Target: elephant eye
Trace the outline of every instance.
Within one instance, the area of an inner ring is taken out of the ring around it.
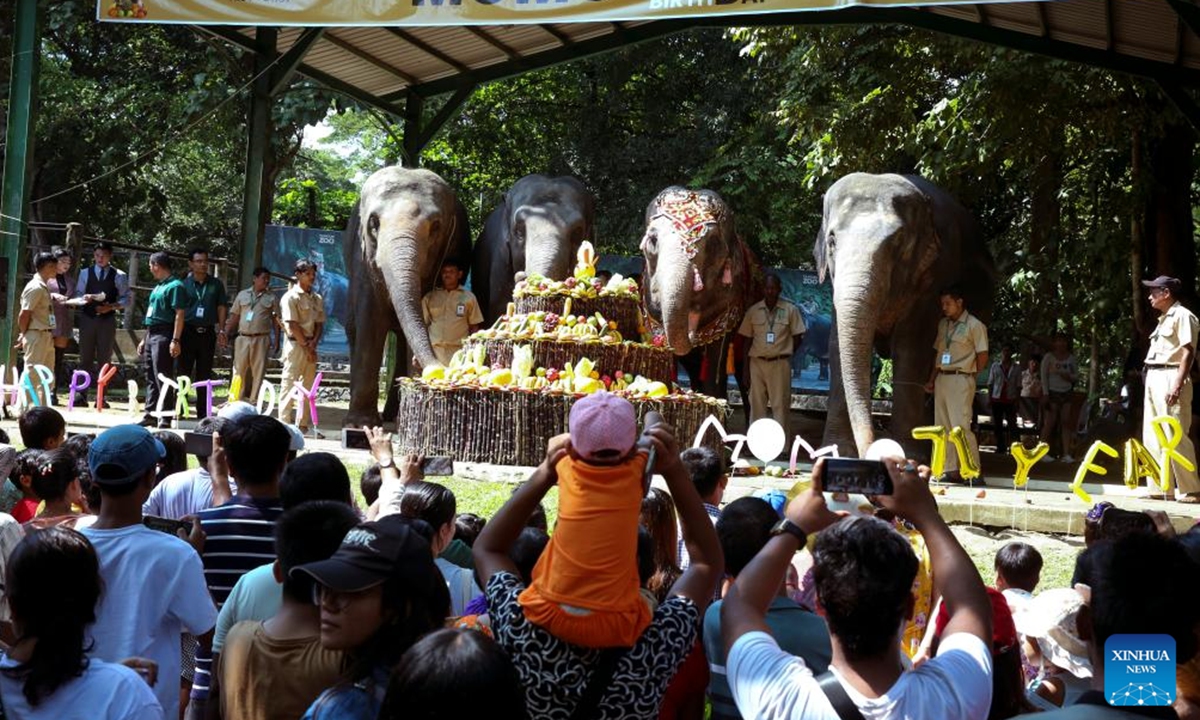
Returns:
[[[642,245],[645,251],[652,253],[657,253],[657,235],[652,229],[645,234]]]
[[[429,231],[431,235],[436,235],[440,233],[441,229],[441,222],[438,218],[431,221]]]
[[[378,216],[372,215],[368,221],[368,229],[370,233],[375,234],[378,230],[380,223]]]

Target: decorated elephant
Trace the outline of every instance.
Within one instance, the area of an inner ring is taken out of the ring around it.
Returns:
[[[726,397],[727,366],[725,361],[732,336],[737,330],[747,307],[761,297],[761,270],[756,259],[736,233],[733,212],[717,192],[672,186],[662,191],[647,207],[645,232],[640,246],[645,259],[641,288],[643,305],[652,333],[664,336],[697,391],[719,397]],[[739,387],[743,386],[744,373],[738,373]]]
[[[914,450],[927,451],[912,444],[911,429],[929,420],[923,387],[931,372],[936,329],[940,316],[939,291],[953,284],[963,288],[968,310],[987,323],[993,302],[994,264],[971,214],[946,192],[918,176],[854,173],[839,179],[825,194],[822,224],[813,251],[821,281],[827,272],[832,275],[834,312],[830,343],[831,373],[825,443],[837,443],[842,455],[862,454],[875,439],[871,421],[872,375],[872,349],[893,360],[893,403],[890,432],[895,439]]]
[[[557,177],[532,174],[519,179],[507,192],[504,199],[489,216],[477,240],[472,275],[472,289],[480,304],[485,324],[489,326],[503,313],[512,296],[516,273],[537,274],[556,280],[564,280],[571,274],[576,252],[583,241],[592,239],[594,224],[594,197],[578,179],[569,176]]]
[[[832,322],[830,315],[819,312],[819,308],[801,303],[799,306],[806,328],[802,343],[792,360],[793,375],[798,376],[808,365],[810,359],[814,359],[819,363],[818,380],[825,381],[829,379],[829,340]]]
[[[451,257],[463,262],[471,254],[467,215],[449,185],[432,171],[394,166],[378,170],[365,181],[345,235],[345,264],[349,274],[349,297],[350,311],[346,328],[351,355],[350,404],[345,423],[348,427],[379,423],[379,373],[388,331],[395,331],[398,339],[397,374],[403,371],[411,354],[421,366],[436,363],[421,309],[422,296],[433,289],[443,261]],[[393,418],[397,410],[392,377],[384,417]]]

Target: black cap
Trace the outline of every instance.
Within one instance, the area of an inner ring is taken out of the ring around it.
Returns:
[[[368,589],[381,584],[391,577],[401,577],[416,581],[421,586],[439,573],[434,561],[430,541],[433,533],[428,524],[421,520],[391,515],[377,521],[360,524],[348,532],[334,555],[328,559],[298,566],[291,570],[289,574],[303,573],[322,585],[338,592],[355,592]]]
[[[1181,281],[1177,278],[1163,275],[1151,280],[1143,280],[1141,285],[1151,288],[1163,288],[1167,289],[1173,294],[1178,294],[1182,286]]]

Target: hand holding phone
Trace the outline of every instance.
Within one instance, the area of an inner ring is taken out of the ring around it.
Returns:
[[[853,458],[827,458],[824,466],[823,489],[827,492],[841,492],[851,494],[860,494],[869,496],[890,495],[894,492],[893,482],[884,461]]]
[[[347,427],[342,429],[342,447],[346,449],[367,450],[371,449],[370,441],[364,429]]]
[[[448,476],[453,475],[453,458],[448,456],[432,456],[424,459],[421,465],[421,470],[424,475],[435,476]]]

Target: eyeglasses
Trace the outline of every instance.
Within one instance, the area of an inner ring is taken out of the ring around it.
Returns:
[[[364,597],[375,588],[349,592],[342,592],[334,590],[314,582],[312,590],[312,598],[313,604],[319,607],[325,607],[335,612],[341,612],[352,603]]]

